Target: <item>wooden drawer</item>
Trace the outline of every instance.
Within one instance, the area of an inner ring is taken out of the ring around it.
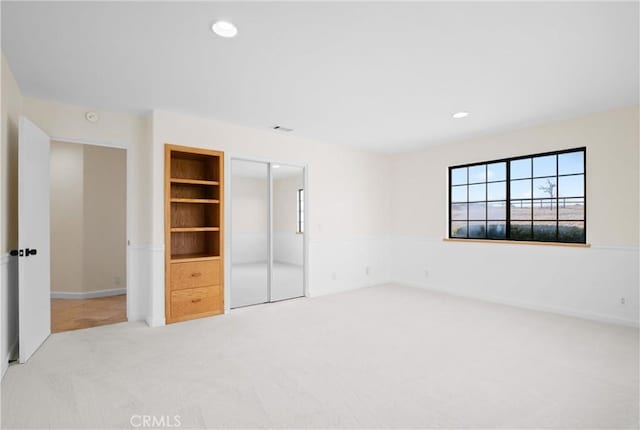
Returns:
[[[202,316],[202,314],[212,314],[222,313],[224,309],[223,290],[221,285],[216,286],[204,287],[174,291],[171,294],[171,319],[174,321],[188,319],[193,316]]]
[[[171,268],[170,279],[172,291],[177,290],[214,285],[220,285],[222,280],[221,272],[221,260],[210,260],[208,261],[202,261],[178,263],[171,263]]]

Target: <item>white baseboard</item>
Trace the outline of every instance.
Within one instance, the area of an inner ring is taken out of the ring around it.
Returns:
[[[164,326],[166,323],[164,316],[158,316],[152,315],[147,318],[145,318],[145,320],[146,324],[150,327],[157,327]]]
[[[463,294],[432,286],[427,286],[407,283],[395,282],[393,283],[399,286],[417,288],[458,297],[498,304],[529,310],[556,314],[558,315],[584,319],[604,323],[626,326],[635,328],[639,328],[640,324],[636,321],[623,319],[592,313],[581,312],[572,310],[520,302],[491,296]]]
[[[309,291],[308,297],[312,298],[349,292],[352,291],[364,288],[368,288],[381,286],[388,285],[402,285],[392,281],[381,281],[373,283],[365,284],[355,284],[347,286],[341,286],[333,288],[325,289],[319,292]]]
[[[51,299],[84,299],[104,297],[126,294],[128,289],[124,288],[120,288],[118,289],[113,289],[101,290],[86,292],[57,292],[51,291]]]

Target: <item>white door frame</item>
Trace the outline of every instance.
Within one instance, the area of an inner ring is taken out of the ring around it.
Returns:
[[[132,298],[137,295],[130,294],[131,281],[130,258],[130,239],[132,220],[132,190],[133,186],[132,181],[132,172],[131,153],[129,145],[123,143],[94,141],[56,136],[51,136],[50,141],[55,141],[64,143],[68,143],[120,149],[125,150],[126,156],[126,222],[126,252],[125,273],[127,298],[126,299],[126,310],[127,320],[130,321],[134,307],[131,302]]]
[[[225,299],[224,312],[226,313],[230,311],[231,299],[232,271],[231,262],[231,230],[232,232],[231,209],[232,205],[231,198],[232,193],[231,164],[232,160],[253,162],[266,163],[268,169],[269,203],[269,213],[268,218],[269,230],[268,235],[271,236],[272,226],[272,210],[271,206],[272,188],[271,165],[276,164],[283,166],[303,168],[304,210],[303,254],[303,296],[308,298],[309,294],[308,284],[309,254],[308,250],[309,242],[308,236],[309,202],[309,185],[308,176],[309,168],[307,163],[298,163],[286,161],[280,161],[272,159],[266,159],[233,155],[225,153],[225,195],[225,199],[230,203],[225,205],[225,225],[224,232],[225,263],[224,261],[225,278],[224,301]],[[268,237],[269,249],[269,261],[271,261],[272,247],[272,242],[270,237]],[[271,265],[269,265],[268,270],[269,279],[271,279]]]

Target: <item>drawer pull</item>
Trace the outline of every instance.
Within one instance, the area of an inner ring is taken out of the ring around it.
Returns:
[[[195,272],[191,274],[191,277],[197,278],[195,277],[199,277],[203,274],[200,272]]]
[[[197,303],[201,301],[202,299],[200,298],[196,298],[198,299],[192,299],[191,302],[193,303]]]

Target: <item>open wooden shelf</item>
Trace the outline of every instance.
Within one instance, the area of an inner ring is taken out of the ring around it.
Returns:
[[[219,256],[213,256],[205,254],[199,253],[192,254],[186,254],[177,256],[173,256],[169,262],[180,262],[178,263],[187,262],[207,261],[212,260],[219,260],[222,258]]]
[[[170,213],[171,218],[170,223],[171,231],[217,231],[220,225],[220,205],[214,204],[195,204],[192,202],[171,202]],[[183,229],[208,228],[210,230],[173,230],[177,228]]]
[[[172,233],[183,232],[209,232],[218,231],[221,229],[218,227],[174,227],[170,229]]]
[[[204,185],[209,185],[213,186],[218,185],[221,183],[219,181],[205,180],[190,179],[180,178],[171,178],[170,181],[172,183],[183,184]]]
[[[212,200],[219,201],[221,196],[221,186],[217,185],[211,185],[211,181],[194,181],[180,180],[176,182],[170,182],[170,188],[169,193],[171,201],[175,202],[191,200]]]
[[[217,257],[222,255],[221,233],[218,231],[179,231],[170,233],[171,247],[170,254],[167,255],[167,261],[185,258]]]
[[[220,201],[216,199],[205,199],[185,198],[171,198],[171,202],[174,203],[189,203],[210,204],[215,204],[220,203]]]

